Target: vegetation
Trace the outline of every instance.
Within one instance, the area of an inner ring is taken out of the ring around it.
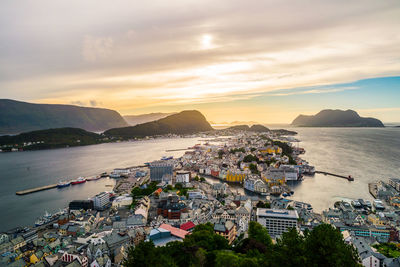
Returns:
[[[250,162],[259,162],[259,161],[258,157],[255,156],[251,154],[249,154],[244,157],[243,162],[249,163]]]
[[[252,162],[249,166],[250,171],[254,174],[259,174],[259,172],[257,168],[257,165],[256,164],[252,164]]]
[[[14,134],[24,132],[67,127],[80,128],[90,131],[103,131],[115,127],[122,127],[127,125],[125,121],[117,111],[100,108],[92,108],[69,105],[39,104],[35,104],[11,100],[5,99],[0,99],[0,134]]]
[[[79,146],[96,144],[106,142],[103,136],[77,128],[59,128],[55,129],[42,130],[24,133],[17,135],[12,136],[8,135],[4,136],[0,136],[0,146],[16,146],[24,149],[25,150],[33,150],[64,147],[73,146]],[[24,143],[28,143],[32,141],[32,144],[24,146]]]
[[[245,151],[246,153],[245,148],[241,147],[242,148],[235,148],[230,150],[230,153],[233,154],[239,152],[245,153]]]
[[[222,159],[222,156],[226,153],[222,150],[218,150],[218,158],[221,159]]]
[[[131,194],[134,199],[137,198],[139,198],[150,195],[151,194],[157,189],[157,185],[158,183],[153,181],[149,184],[147,184],[147,187],[139,188],[141,187],[136,187],[132,189]]]
[[[179,113],[168,116],[159,120],[145,123],[134,126],[120,128],[116,128],[108,130],[104,134],[108,136],[113,137],[124,139],[139,138],[149,136],[172,134],[191,134],[199,132],[208,131],[213,130],[213,129],[204,116],[198,111],[194,110],[188,111],[183,111]]]
[[[253,124],[250,128],[250,131],[257,132],[269,132],[270,130],[266,127],[262,125],[258,124],[254,125]]]
[[[244,266],[248,267],[255,266],[347,266],[358,266],[358,255],[354,248],[344,242],[341,233],[330,225],[323,224],[316,227],[311,231],[307,231],[303,237],[294,229],[284,233],[274,245],[266,229],[256,222],[249,222],[248,238],[234,242],[235,246],[231,247],[226,239],[214,233],[212,223],[197,225],[192,234],[187,236],[183,242],[172,242],[163,247],[155,247],[152,241],[143,242],[133,248],[129,248],[127,256],[124,262],[124,266],[137,266],[141,267],[154,266],[220,266],[235,267]]]
[[[267,202],[259,201],[256,205],[257,208],[271,208],[270,202]]]
[[[375,247],[378,251],[379,252],[387,257],[392,258],[396,258],[400,257],[400,244],[392,243],[381,243],[383,244],[378,244],[374,245],[374,249]]]

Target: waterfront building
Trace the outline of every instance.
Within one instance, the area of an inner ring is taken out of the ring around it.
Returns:
[[[389,178],[389,184],[398,191],[400,192],[400,179],[395,178],[391,178],[390,180]]]
[[[229,170],[226,175],[226,180],[227,182],[231,182],[242,183],[243,181],[246,177],[246,172],[245,172],[238,170],[231,171]]]
[[[296,210],[271,209],[257,208],[256,216],[257,222],[266,227],[271,237],[276,237],[281,236],[282,233],[288,231],[288,229],[295,227],[297,229],[298,225],[297,224],[299,216]]]
[[[82,210],[80,209],[87,210],[93,210],[94,208],[93,200],[74,200],[69,203],[69,209],[72,210]]]
[[[94,208],[97,210],[103,210],[109,206],[110,202],[110,198],[109,193],[105,192],[101,192],[103,193],[100,193],[93,198]]]
[[[170,161],[155,161],[151,163],[150,164],[150,177],[151,181],[155,181],[159,182],[162,181],[164,175],[173,175],[173,163]]]

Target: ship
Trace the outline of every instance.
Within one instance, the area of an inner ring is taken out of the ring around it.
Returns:
[[[93,181],[98,180],[103,177],[99,175],[97,176],[90,177],[85,180],[89,181]]]
[[[74,185],[84,183],[86,182],[86,179],[82,177],[79,177],[79,178],[71,182],[71,185]]]
[[[57,188],[61,188],[70,186],[71,183],[66,181],[61,181],[57,184]]]
[[[168,156],[164,156],[160,159],[163,160],[169,160],[173,159],[173,156],[170,156],[166,157]]]

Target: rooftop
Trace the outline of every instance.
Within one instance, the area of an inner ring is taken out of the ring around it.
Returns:
[[[273,209],[257,208],[257,216],[266,217],[271,217],[285,219],[297,219],[299,218],[298,214],[296,210],[274,209]]]

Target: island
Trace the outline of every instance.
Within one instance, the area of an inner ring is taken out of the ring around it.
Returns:
[[[356,111],[350,110],[332,110],[328,109],[321,111],[315,115],[300,115],[292,122],[291,126],[302,127],[384,127],[384,124],[380,120],[373,118],[365,118],[360,116]]]
[[[255,124],[251,126],[251,127],[247,125],[237,125],[226,128],[225,130],[234,131],[241,131],[258,132],[270,132],[270,129],[260,124]]]

